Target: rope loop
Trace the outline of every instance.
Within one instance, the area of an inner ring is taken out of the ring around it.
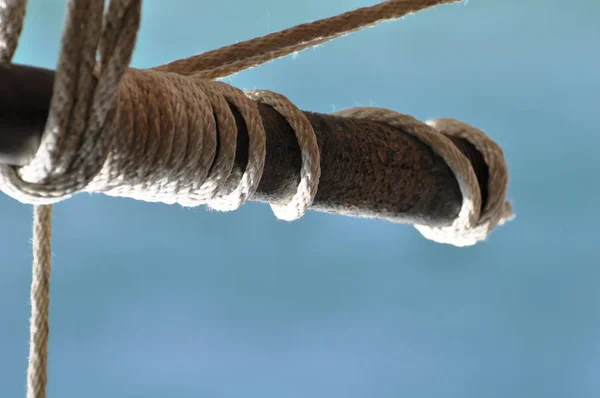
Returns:
[[[39,150],[30,163],[20,168],[4,165],[0,165],[0,186],[5,193],[22,202],[38,205],[51,204],[66,199],[85,188],[101,170],[114,136],[114,128],[111,117],[115,112],[115,97],[120,80],[126,70],[131,58],[140,21],[141,0],[111,0],[103,22],[104,0],[80,1],[70,0],[67,5],[67,14],[63,31],[60,52],[49,113]],[[100,61],[96,63],[96,53],[100,49]]]
[[[514,217],[510,203],[506,200],[508,177],[508,171],[501,148],[479,129],[453,119],[437,119],[423,123],[411,116],[387,109],[370,107],[357,107],[334,113],[341,116],[379,121],[401,129],[427,145],[448,164],[456,178],[463,197],[462,207],[457,217],[451,225],[441,226],[415,225],[416,229],[426,238],[435,242],[449,244],[460,247],[473,245],[480,241],[485,240],[494,227],[503,224]],[[460,137],[470,142],[481,153],[489,170],[488,199],[482,212],[481,189],[471,163],[450,140],[450,136]]]
[[[437,131],[441,136],[463,138],[472,144],[482,155],[489,171],[488,190],[488,198],[482,210],[480,201],[475,208],[476,200],[464,194],[471,191],[481,192],[481,188],[475,179],[476,184],[468,190],[463,192],[463,209],[466,209],[465,202],[471,201],[474,205],[469,217],[465,217],[462,211],[451,226],[435,227],[420,225],[415,226],[425,238],[441,243],[446,243],[458,246],[470,246],[486,239],[493,229],[498,225],[502,225],[515,217],[510,202],[506,200],[508,179],[508,171],[502,149],[479,129],[465,123],[449,118],[444,118],[427,121],[427,124]],[[464,170],[459,168],[452,169],[458,181]],[[471,223],[474,218],[476,223]]]

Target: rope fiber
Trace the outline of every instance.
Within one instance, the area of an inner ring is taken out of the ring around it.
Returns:
[[[21,167],[0,165],[0,189],[16,200],[34,205],[34,220],[31,334],[27,389],[27,398],[44,398],[46,394],[51,255],[51,205],[80,192],[95,192],[147,201],[196,206],[204,204],[219,211],[235,210],[249,199],[258,188],[265,162],[265,130],[256,104],[267,104],[283,116],[295,132],[301,152],[301,178],[296,192],[287,204],[270,204],[276,217],[290,221],[301,217],[313,202],[319,183],[321,159],[314,130],[305,115],[283,95],[263,90],[245,92],[216,80],[358,30],[426,8],[457,0],[392,0],[295,27],[146,70],[128,68],[134,48],[141,17],[141,0],[110,0],[105,10],[105,0],[68,0],[50,108],[39,150],[28,165]],[[463,198],[462,209],[452,225],[441,227],[415,226],[424,236],[435,241],[460,246],[471,245],[486,238],[490,231],[513,216],[506,195],[508,174],[501,149],[478,129],[451,119],[442,119],[423,123],[407,115],[380,108],[354,108],[335,113],[340,117],[365,118],[400,127],[427,145],[445,160],[456,176]],[[0,0],[0,62],[11,63],[25,19],[26,0]],[[450,136],[465,138],[481,152],[489,169],[489,199],[481,210],[481,191],[469,160],[451,143]],[[236,187],[224,186],[234,167],[237,133],[235,120],[229,104],[238,109],[246,125],[249,139],[249,159]]]

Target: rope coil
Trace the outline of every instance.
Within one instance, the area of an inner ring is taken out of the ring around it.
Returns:
[[[494,227],[514,217],[510,203],[505,201],[508,181],[508,172],[501,148],[481,131],[469,125],[453,119],[443,119],[433,120],[423,123],[412,117],[387,109],[368,107],[358,107],[336,112],[335,115],[379,121],[400,128],[426,144],[445,160],[457,179],[463,198],[462,208],[454,222],[450,226],[434,227],[423,225],[415,225],[418,231],[425,237],[436,242],[450,244],[460,247],[473,245],[480,241],[485,240]],[[471,163],[451,142],[448,136],[455,136],[466,139],[482,153],[490,172],[488,191],[489,198],[482,212],[481,190]]]
[[[36,205],[34,221],[34,260],[32,290],[31,349],[28,373],[28,398],[45,398],[47,352],[50,262],[51,205],[80,192],[99,192],[114,196],[124,196],[140,200],[196,206],[203,204],[220,211],[235,210],[249,199],[257,189],[264,168],[266,134],[257,107],[257,103],[269,105],[284,117],[295,132],[302,156],[301,177],[296,192],[287,204],[270,205],[278,218],[291,221],[302,216],[314,200],[319,184],[321,159],[314,130],[304,114],[284,96],[268,91],[245,92],[215,80],[366,27],[432,6],[457,0],[392,0],[233,45],[147,70],[129,69],[141,16],[141,0],[110,0],[106,12],[103,0],[69,0],[49,113],[40,148],[30,164],[19,168],[0,164],[0,190],[19,201]],[[355,108],[335,113],[340,117],[365,118],[400,127],[427,145],[445,160],[454,173],[463,195],[462,209],[452,225],[441,227],[415,226],[424,236],[435,241],[460,246],[471,245],[486,238],[490,230],[514,216],[506,198],[507,170],[501,149],[478,129],[451,119],[440,119],[425,123],[390,110],[375,108]],[[9,63],[14,53],[25,15],[26,0],[6,0],[0,3],[0,62]],[[481,152],[489,168],[489,199],[481,210],[481,191],[469,160],[452,144],[448,136],[464,137]],[[237,131],[230,104],[239,111],[247,128],[249,139],[249,160],[237,186],[225,187],[234,165]]]

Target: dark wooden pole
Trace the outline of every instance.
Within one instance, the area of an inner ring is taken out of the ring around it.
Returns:
[[[434,225],[448,224],[456,217],[461,207],[462,197],[455,177],[445,162],[428,147],[402,130],[377,122],[345,118],[309,112],[305,112],[316,133],[321,154],[322,173],[318,190],[312,209],[334,213],[384,219],[404,223]],[[21,65],[2,65],[0,69],[0,164],[26,165],[37,151],[49,107],[53,84],[54,71]],[[268,106],[260,105],[260,111],[267,134],[267,152],[264,173],[257,192],[251,199],[260,202],[281,203],[289,199],[297,187],[301,162],[300,152],[293,130],[281,115]],[[238,142],[235,168],[228,182],[232,186],[236,184],[246,166],[248,155],[248,137],[246,127],[237,109],[231,107],[238,123]],[[453,142],[470,160],[477,175],[485,202],[487,195],[487,168],[481,154],[466,140],[452,138]]]

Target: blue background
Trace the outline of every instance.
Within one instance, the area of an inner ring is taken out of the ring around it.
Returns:
[[[302,109],[324,112],[360,105],[388,107],[425,119],[443,116],[455,117],[482,128],[504,148],[511,172],[510,193],[518,219],[495,231],[488,242],[463,250],[426,241],[413,227],[311,212],[295,223],[277,222],[267,205],[251,204],[227,214],[83,194],[55,207],[49,378],[49,398],[56,397],[216,397],[362,397],[392,398],[403,397],[597,397],[600,393],[600,250],[598,241],[599,183],[600,2],[594,0],[472,0],[467,3],[441,7],[363,31],[233,77],[228,82],[243,89],[266,88],[285,94]],[[147,67],[372,3],[376,0],[275,0],[167,1],[149,0],[144,4],[143,19],[133,66]],[[0,195],[0,397],[24,397],[29,308],[31,208]],[[32,0],[16,62],[54,68],[64,11],[63,1]]]

